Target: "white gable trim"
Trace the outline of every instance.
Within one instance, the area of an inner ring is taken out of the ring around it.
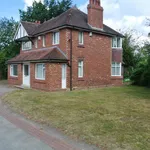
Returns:
[[[28,34],[24,27],[23,27],[22,23],[20,23],[15,34],[14,39],[15,40],[20,39],[20,38],[28,36]]]

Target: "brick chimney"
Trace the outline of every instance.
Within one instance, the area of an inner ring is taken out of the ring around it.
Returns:
[[[89,4],[87,8],[88,8],[88,24],[95,28],[98,28],[103,29],[103,7],[101,7],[101,3],[100,0],[89,0]]]

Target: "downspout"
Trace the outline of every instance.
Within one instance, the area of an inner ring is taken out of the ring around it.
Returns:
[[[72,51],[73,47],[72,46],[73,41],[72,40],[72,30],[71,28],[70,35],[70,91],[74,90],[73,89],[72,82],[72,71],[73,73],[72,68]]]

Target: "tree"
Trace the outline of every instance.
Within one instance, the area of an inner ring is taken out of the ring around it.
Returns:
[[[27,7],[27,10],[26,11],[22,10],[19,10],[20,15],[20,19],[23,21],[31,21],[29,22],[41,21],[42,24],[43,22],[48,20],[61,14],[70,8],[72,4],[72,0],[63,0],[60,2],[61,1],[51,0],[44,0],[44,3],[40,2],[42,1],[38,2],[34,1],[31,7]]]
[[[2,77],[2,78],[6,78],[7,76],[7,62],[6,64],[7,60],[8,60],[13,57],[17,54],[19,53],[20,49],[20,45],[14,42],[13,40],[14,34],[17,28],[18,24],[18,23],[13,20],[13,18],[9,19],[5,18],[1,18],[3,19],[0,19],[0,70]]]
[[[141,58],[137,65],[137,66],[134,70],[133,75],[132,73],[131,80],[132,80],[134,84],[142,86],[146,86],[150,87],[150,45],[149,43],[145,43],[145,44],[142,48],[140,52],[141,52]]]
[[[133,70],[135,67],[140,58],[138,51],[139,47],[135,44],[135,39],[133,37],[132,32],[127,32],[123,34],[125,35],[123,36],[125,36],[123,40],[123,55],[124,71],[124,77],[126,78],[130,78],[131,74],[132,74]]]

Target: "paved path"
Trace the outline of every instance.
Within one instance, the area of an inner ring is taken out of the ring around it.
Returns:
[[[90,146],[84,143],[82,143],[76,142],[68,138],[60,133],[54,129],[50,128],[47,130],[41,130],[41,128],[37,124],[30,122],[26,120],[20,116],[13,113],[1,104],[1,100],[0,103],[0,150],[97,150],[97,148],[93,146]],[[6,93],[14,90],[16,89],[10,88],[6,85],[0,85],[0,97]]]

